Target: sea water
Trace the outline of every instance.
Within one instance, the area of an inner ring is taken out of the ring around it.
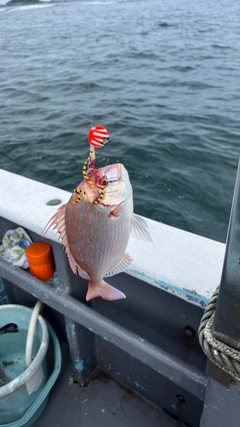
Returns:
[[[133,187],[135,212],[170,225],[225,242],[239,153],[240,118],[240,4],[233,0],[194,1],[188,0],[87,0],[83,1],[2,8],[0,15],[0,103],[1,109],[0,132],[0,167],[19,174],[71,191],[78,185],[82,178],[82,166],[88,155],[87,133],[92,125],[103,124],[110,133],[110,143],[97,153],[97,167],[121,161],[128,170]]]

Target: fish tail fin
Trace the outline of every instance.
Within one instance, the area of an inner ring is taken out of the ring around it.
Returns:
[[[120,291],[112,286],[108,284],[104,281],[102,280],[101,282],[96,284],[92,284],[90,281],[88,284],[88,291],[86,296],[86,300],[89,301],[95,298],[100,297],[105,300],[117,300],[126,298],[125,294]]]

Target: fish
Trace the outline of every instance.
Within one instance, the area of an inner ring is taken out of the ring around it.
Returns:
[[[122,164],[118,163],[98,169],[91,169],[87,176],[87,179],[83,179],[72,194],[68,202],[60,207],[48,222],[43,232],[44,235],[51,228],[57,232],[66,252],[72,271],[88,281],[88,290],[86,296],[87,301],[99,297],[105,300],[116,300],[126,298],[124,293],[105,282],[104,278],[117,274],[127,269],[132,261],[131,256],[125,252],[130,235],[138,239],[152,241],[145,219],[133,213],[133,194],[128,172]]]

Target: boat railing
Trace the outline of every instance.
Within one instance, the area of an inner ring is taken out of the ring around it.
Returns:
[[[55,232],[50,230],[43,240],[41,233],[47,222],[59,206],[69,199],[70,193],[0,169],[1,190],[0,211],[0,239],[7,230],[22,226],[34,242],[40,240],[47,241],[52,247],[55,266],[55,272],[53,278],[46,282],[42,282],[29,273],[0,259],[0,302],[4,304],[9,302],[32,306],[38,299],[45,304],[44,316],[48,319],[62,340],[68,342],[75,379],[83,386],[97,366],[107,372],[114,378],[132,388],[176,418],[187,422],[193,426],[198,426],[201,418],[205,417],[205,407],[211,406],[208,395],[210,381],[217,381],[205,373],[207,359],[198,342],[198,329],[202,315],[214,291],[220,282],[225,248],[224,244],[147,219],[153,242],[143,242],[130,238],[127,250],[134,260],[127,272],[109,278],[109,283],[123,291],[127,296],[126,300],[109,302],[98,298],[87,304],[85,298],[87,286],[86,281],[72,273],[67,258]],[[202,427],[214,426],[207,420]]]

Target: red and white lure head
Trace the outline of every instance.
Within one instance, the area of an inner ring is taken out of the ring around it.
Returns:
[[[88,135],[88,139],[90,146],[90,155],[88,161],[88,165],[86,173],[83,178],[88,179],[88,175],[94,174],[95,178],[95,184],[101,186],[103,185],[104,177],[102,177],[95,165],[95,148],[101,148],[107,144],[109,140],[109,135],[108,131],[104,127],[100,125],[96,125],[89,130]]]
[[[107,144],[109,140],[109,135],[108,131],[104,127],[100,125],[96,125],[89,130],[88,136],[88,140],[91,147],[97,148],[101,148]]]

